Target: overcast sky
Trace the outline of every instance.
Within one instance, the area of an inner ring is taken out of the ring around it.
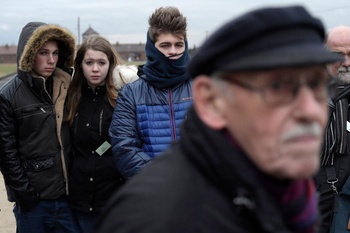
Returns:
[[[225,22],[247,11],[258,7],[267,6],[281,6],[281,2],[285,5],[293,5],[297,4],[305,6],[312,14],[320,18],[323,22],[327,29],[331,28],[337,25],[350,25],[350,4],[349,0],[300,0],[298,1],[280,0],[170,0],[63,0],[2,0],[0,11],[0,45],[16,45],[18,41],[18,37],[23,26],[30,21],[40,21],[58,24],[69,29],[78,37],[79,32],[78,21],[78,17],[80,20],[80,34],[86,31],[90,26],[100,34],[105,37],[112,43],[145,43],[148,24],[148,17],[155,9],[161,6],[176,6],[187,17],[188,25],[188,40],[190,47],[199,46],[205,39],[209,35]]]

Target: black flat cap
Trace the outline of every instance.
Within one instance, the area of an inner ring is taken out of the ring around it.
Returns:
[[[209,75],[216,71],[228,72],[273,69],[276,68],[297,67],[331,63],[337,61],[343,60],[342,56],[329,52],[324,44],[325,34],[324,26],[320,20],[312,16],[301,6],[291,6],[289,7],[279,7],[263,8],[252,11],[230,21],[221,27],[208,38],[198,50],[196,54],[191,61],[188,68],[190,73],[193,78],[200,74],[204,74]]]

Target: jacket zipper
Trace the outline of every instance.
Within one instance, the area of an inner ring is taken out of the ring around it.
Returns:
[[[74,117],[75,118],[74,123],[74,135],[76,138],[77,133],[78,119],[79,113],[77,112]]]
[[[99,122],[99,134],[101,137],[102,133],[102,124],[103,112],[103,108],[100,113]]]
[[[168,94],[170,113],[170,123],[172,135],[172,141],[175,141],[176,139],[176,129],[174,115],[174,107],[172,101],[172,93],[171,89],[168,89]]]

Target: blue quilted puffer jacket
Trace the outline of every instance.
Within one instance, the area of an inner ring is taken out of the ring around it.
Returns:
[[[141,78],[131,83],[125,85],[119,94],[117,99],[117,103],[109,131],[111,139],[113,153],[119,170],[125,178],[130,178],[144,167],[150,161],[169,146],[173,142],[179,138],[180,125],[186,116],[187,110],[192,105],[191,80],[188,80],[172,88],[162,89],[156,88]]]
[[[181,123],[185,119],[187,110],[192,105],[191,78],[187,71],[187,67],[190,61],[187,39],[185,42],[185,49],[181,57],[177,59],[170,59],[157,49],[147,33],[147,39],[145,49],[147,57],[147,63],[143,66],[139,66],[138,70],[139,79],[131,83],[125,85],[118,94],[117,102],[110,127],[109,134],[111,138],[112,150],[118,170],[126,179],[130,178],[137,173],[148,163],[158,155],[169,147],[171,143],[179,139],[180,127]]]

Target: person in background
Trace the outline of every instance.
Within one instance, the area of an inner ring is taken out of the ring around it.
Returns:
[[[328,71],[333,77],[338,78],[342,81],[346,83],[350,83],[350,26],[337,26],[329,31],[327,38],[327,46],[331,51],[339,54],[345,57],[343,61],[328,65]]]
[[[342,56],[344,60],[328,65],[327,68],[329,73],[333,78],[330,84],[331,96],[329,103],[330,114],[329,121],[325,134],[324,145],[321,152],[321,167],[318,173],[315,177],[315,180],[319,194],[320,224],[319,233],[328,233],[330,229],[333,210],[335,203],[335,195],[334,188],[340,193],[350,174],[350,140],[349,129],[347,125],[350,120],[349,110],[350,94],[350,26],[337,26],[328,32],[326,45],[330,51]],[[332,183],[336,177],[337,182]]]
[[[186,19],[176,7],[159,7],[149,18],[149,26],[145,51],[146,51],[147,61],[145,65],[140,67],[139,73],[140,79],[130,84],[125,85],[119,94],[109,133],[111,138],[113,154],[116,160],[116,165],[123,176],[127,179],[131,178],[169,146],[173,142],[179,139],[179,128],[186,115],[187,110],[192,103],[191,84],[190,76],[186,72],[186,67],[190,60],[188,52],[188,46],[186,33],[187,27]]]
[[[118,65],[125,68],[123,62],[119,55],[112,45],[103,37],[97,35],[93,35],[86,38],[78,49],[74,63],[74,71],[73,80],[68,91],[67,101],[68,115],[67,119],[70,125],[71,132],[73,143],[73,149],[72,166],[70,172],[70,180],[69,184],[70,192],[69,198],[70,204],[77,218],[82,233],[90,232],[93,224],[96,218],[108,199],[124,182],[123,178],[116,168],[113,157],[108,132],[118,93],[116,87],[113,77],[113,73],[117,72],[116,68]]]
[[[13,211],[16,219],[17,233],[78,232],[76,222],[69,206],[67,198],[68,192],[68,184],[69,154],[71,150],[71,142],[69,132],[69,125],[64,121],[65,115],[65,102],[67,91],[71,81],[71,73],[75,52],[75,37],[70,31],[57,25],[38,22],[30,22],[23,27],[19,38],[17,54],[17,75],[0,89],[0,169],[3,175],[7,191],[9,202],[16,202]]]
[[[193,81],[193,103],[181,128],[181,139],[126,184],[110,200],[95,227],[95,233],[113,232],[124,233],[138,232],[142,233],[179,232],[185,233],[200,232],[262,232],[285,233],[289,232],[308,233],[314,232],[317,219],[317,198],[313,177],[319,168],[319,155],[325,127],[328,119],[327,92],[329,77],[325,65],[343,59],[339,55],[329,52],[324,45],[325,34],[323,24],[301,6],[290,6],[286,7],[270,7],[256,9],[229,21],[210,36],[199,49],[191,61],[188,68]]]

